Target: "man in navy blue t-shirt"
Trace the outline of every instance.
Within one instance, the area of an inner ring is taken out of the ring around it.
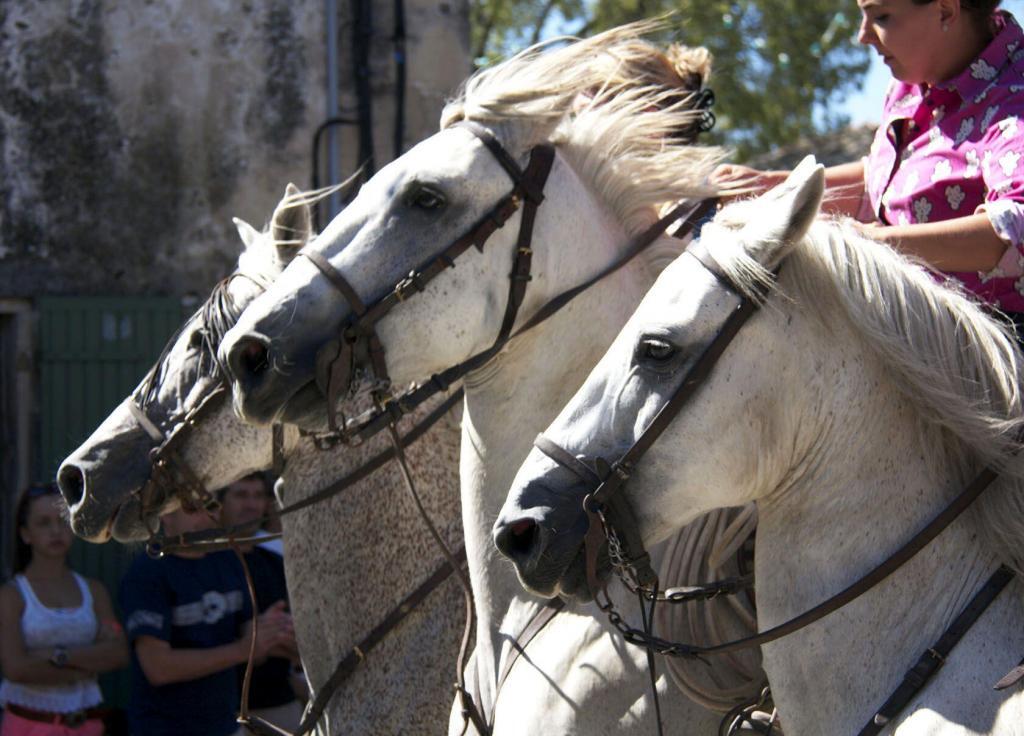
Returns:
[[[240,563],[232,551],[207,553],[178,553],[155,560],[144,554],[137,557],[121,583],[120,600],[124,615],[126,632],[132,647],[132,697],[128,712],[130,729],[135,736],[229,736],[241,732],[236,721],[239,700],[236,667],[248,659],[252,612]],[[255,654],[258,660],[293,635],[289,618],[280,605],[260,614]],[[169,535],[213,527],[213,523],[206,513],[189,514],[180,510],[162,518],[164,530]]]

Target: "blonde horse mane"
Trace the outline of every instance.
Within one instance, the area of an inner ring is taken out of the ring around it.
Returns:
[[[846,221],[819,220],[803,240],[789,247],[783,266],[786,276],[786,297],[828,324],[830,320],[842,319],[888,369],[901,393],[918,409],[922,448],[932,453],[933,467],[957,467],[965,484],[985,465],[1001,472],[1003,477],[975,503],[977,519],[997,556],[1020,572],[1024,572],[1020,540],[1024,538],[1024,464],[1017,455],[1024,419],[1021,389],[1022,357],[1010,326],[994,319],[960,289],[939,283],[926,268],[886,246],[864,238]],[[749,293],[771,278],[764,268],[745,253],[738,238],[705,238],[730,276]],[[771,204],[750,199],[723,209],[711,227],[739,228],[763,214],[757,207]]]
[[[710,54],[704,49],[674,45],[663,51],[640,37],[663,27],[663,21],[648,21],[620,27],[584,40],[560,39],[537,45],[471,77],[442,113],[442,129],[464,118],[501,126],[513,126],[525,147],[547,140],[557,145],[566,161],[622,222],[628,233],[638,233],[657,218],[657,208],[666,202],[707,197],[715,193],[706,178],[724,155],[720,148],[692,145],[702,113],[695,102],[710,73]]]

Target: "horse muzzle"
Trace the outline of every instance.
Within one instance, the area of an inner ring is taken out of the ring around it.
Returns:
[[[240,419],[252,425],[265,426],[281,420],[311,429],[318,428],[306,426],[311,422],[318,423],[311,408],[308,393],[317,394],[311,359],[308,370],[301,359],[286,359],[275,354],[276,346],[267,336],[254,332],[247,332],[236,335],[229,333],[220,349],[219,358],[225,367],[232,386],[233,408]],[[323,414],[322,396],[316,403],[320,418]],[[277,369],[279,364],[288,366],[287,371]]]
[[[493,539],[498,550],[514,564],[521,583],[530,591],[545,597],[559,595],[587,601],[591,596],[586,581],[583,553],[583,543],[589,522],[582,508],[583,489],[574,489],[563,492],[555,492],[538,480],[525,485],[517,495],[524,503],[508,503],[493,528]],[[604,566],[607,572],[607,555]]]

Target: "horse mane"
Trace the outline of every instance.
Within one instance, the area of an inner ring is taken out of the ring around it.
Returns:
[[[140,387],[140,397],[143,408],[154,401],[168,369],[167,361],[174,346],[185,331],[196,328],[202,329],[202,345],[197,370],[197,378],[213,378],[224,368],[219,364],[218,349],[225,335],[237,322],[245,306],[237,303],[230,290],[233,279],[244,278],[266,290],[288,264],[281,257],[280,246],[302,247],[304,240],[277,237],[274,233],[289,235],[288,228],[280,219],[267,224],[241,252],[236,270],[218,282],[204,302],[168,340]],[[320,189],[306,191],[294,189],[286,193],[275,210],[275,214],[297,206],[310,206],[337,192],[346,192],[362,175],[361,169],[341,183]]]
[[[716,193],[706,178],[725,155],[721,148],[693,144],[705,114],[701,94],[710,73],[711,58],[706,49],[674,45],[663,51],[639,37],[664,27],[660,20],[625,25],[584,40],[562,38],[539,44],[472,76],[442,112],[442,129],[464,118],[495,125],[513,125],[527,147],[547,140],[555,144],[571,167],[616,216],[630,235],[641,231],[657,219],[657,207],[668,202],[712,196]]]
[[[168,361],[173,348],[183,333],[194,328],[202,330],[201,351],[197,367],[197,378],[214,378],[221,368],[217,355],[218,348],[225,334],[236,323],[244,308],[236,303],[229,290],[231,281],[241,274],[236,271],[216,284],[207,299],[167,341],[160,355],[146,376],[140,388],[141,407],[146,407],[155,400],[169,368]],[[261,239],[267,234],[261,232]]]
[[[784,265],[786,297],[827,325],[841,318],[888,370],[897,387],[918,411],[922,448],[931,455],[932,467],[953,467],[965,484],[983,467],[997,469],[1003,477],[975,504],[976,516],[997,556],[1020,572],[1024,572],[1024,557],[1019,540],[1024,539],[1024,465],[1018,458],[1024,426],[1024,403],[1020,389],[1024,363],[1010,324],[994,318],[955,284],[938,282],[927,267],[859,234],[848,221],[818,220],[803,241],[787,246]],[[739,238],[705,238],[729,275],[751,296],[772,277],[745,252]],[[711,226],[738,229],[758,216],[758,200],[749,200],[724,208]]]

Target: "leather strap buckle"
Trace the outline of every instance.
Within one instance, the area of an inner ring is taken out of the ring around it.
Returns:
[[[418,292],[423,290],[423,286],[420,280],[420,274],[414,271],[409,273],[405,278],[398,282],[394,289],[394,293],[399,302],[402,302],[412,293]]]

